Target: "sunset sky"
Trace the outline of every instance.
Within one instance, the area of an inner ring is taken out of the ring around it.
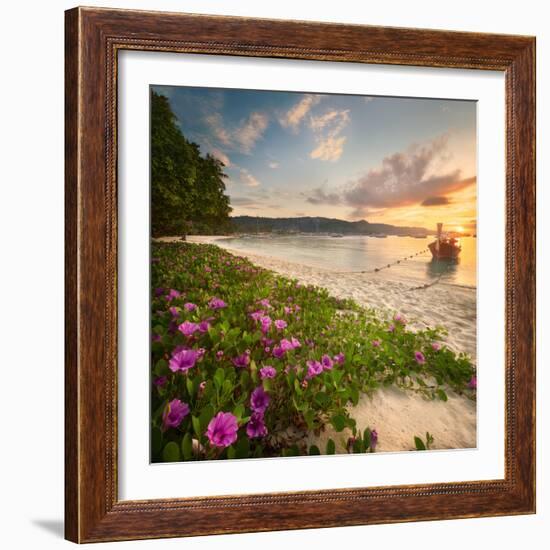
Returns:
[[[440,220],[450,229],[475,230],[476,208],[476,103],[471,101],[442,100],[198,88],[154,86],[153,90],[168,97],[184,136],[199,144],[203,154],[212,153],[226,164],[227,188],[234,215],[281,217],[321,216],[350,220],[365,219],[369,221],[431,228]]]

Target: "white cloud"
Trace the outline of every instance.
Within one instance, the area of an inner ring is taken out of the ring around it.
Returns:
[[[228,168],[232,166],[232,164],[228,156],[222,151],[216,148],[215,148],[211,150],[211,154],[223,163]]]
[[[269,168],[274,169],[278,168],[279,164],[278,162],[273,161],[268,163]]]
[[[322,115],[315,117],[311,115],[309,124],[315,135],[317,146],[310,154],[310,158],[326,161],[335,162],[341,157],[347,137],[340,135],[344,129],[350,122],[349,110],[341,110],[343,111],[331,110]]]
[[[220,113],[214,113],[206,116],[204,120],[210,128],[215,139],[222,145],[231,149],[244,153],[250,153],[267,128],[269,121],[268,117],[265,113],[257,112],[253,112],[247,118],[242,120],[239,125],[233,128],[226,127]]]
[[[292,108],[279,118],[279,122],[284,128],[289,128],[296,133],[301,122],[308,113],[312,107],[319,103],[321,97],[317,95],[307,94],[295,105]]]
[[[247,169],[241,168],[240,171],[239,178],[241,182],[242,183],[250,187],[257,187],[260,185],[260,181],[251,174]]]

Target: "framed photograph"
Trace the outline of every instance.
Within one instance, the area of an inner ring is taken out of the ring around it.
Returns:
[[[66,538],[75,543],[535,513],[535,41],[533,37],[85,8],[66,11]]]

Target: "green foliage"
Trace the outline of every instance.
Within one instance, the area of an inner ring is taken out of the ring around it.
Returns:
[[[426,432],[426,438],[425,442],[418,436],[414,436],[414,441],[416,450],[420,451],[431,450],[431,446],[433,445],[434,441],[434,439],[432,435],[428,432]]]
[[[184,243],[153,243],[151,272],[153,289],[151,362],[152,376],[152,432],[151,451],[153,461],[190,460],[303,455],[321,453],[334,454],[337,448],[331,439],[323,450],[307,442],[312,433],[318,434],[331,425],[340,437],[349,438],[347,452],[374,452],[378,435],[370,427],[359,433],[353,418],[353,407],[364,393],[371,393],[384,384],[396,384],[411,391],[419,391],[429,399],[445,399],[445,387],[463,392],[475,371],[469,359],[445,347],[431,346],[443,336],[438,328],[412,332],[403,324],[359,306],[353,301],[333,298],[325,289],[304,285],[255,266],[246,259],[234,256],[215,246]],[[226,447],[213,447],[206,434],[209,421],[220,412],[231,413],[238,423],[237,439]],[[269,394],[270,401],[264,416],[267,435],[252,437],[247,434],[247,427],[252,418],[251,393],[260,386]],[[175,349],[204,350],[194,366],[186,371],[172,372],[169,365]],[[163,416],[168,403],[177,398],[189,407],[189,412],[177,427],[163,427]],[[187,337],[177,328],[185,321],[197,324],[206,321],[209,325]],[[314,375],[309,374],[308,362],[321,362],[325,356],[330,365]],[[275,348],[294,338],[301,344],[281,354],[275,353]],[[273,321],[263,333],[261,323],[252,316],[259,312]],[[213,297],[222,299],[227,307],[212,309],[209,305]],[[267,379],[261,369],[274,368],[274,376]],[[415,360],[415,351],[421,351],[426,360],[420,363]],[[276,329],[275,320],[285,320],[285,328]],[[238,366],[234,361],[245,355],[245,364]],[[182,293],[167,298],[171,288]],[[190,302],[197,307],[185,307]]]
[[[230,227],[229,214],[231,210],[228,197],[225,193],[223,163],[212,155],[202,157],[198,145],[187,140],[177,125],[177,120],[165,96],[152,92],[151,97],[151,211],[152,233],[155,237],[165,235],[184,235],[188,233],[198,233],[207,234],[227,231]]]

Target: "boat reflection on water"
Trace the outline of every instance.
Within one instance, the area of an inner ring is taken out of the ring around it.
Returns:
[[[456,274],[460,262],[460,258],[450,259],[440,259],[432,258],[432,260],[426,264],[427,266],[427,273],[428,277],[433,278],[437,278],[441,276],[446,275],[452,276],[452,275]]]

